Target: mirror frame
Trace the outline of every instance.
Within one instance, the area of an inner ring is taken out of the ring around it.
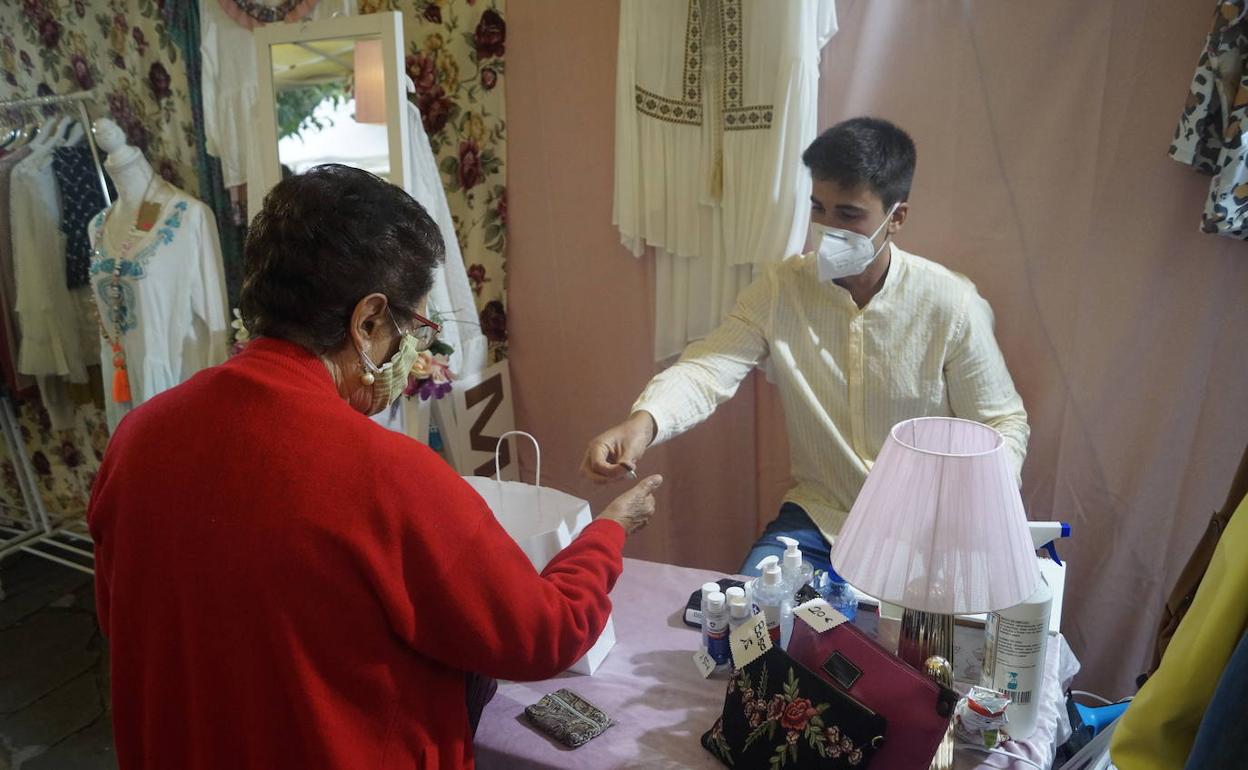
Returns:
[[[389,181],[405,190],[410,189],[410,134],[405,112],[407,98],[402,13],[395,11],[354,16],[340,16],[317,21],[269,24],[257,29],[254,33],[258,74],[257,104],[259,162],[255,167],[260,179],[248,179],[248,221],[255,216],[264,197],[281,178],[279,159],[271,45],[346,38],[379,37],[381,41],[385,90],[394,97],[386,101],[386,119],[390,164]]]

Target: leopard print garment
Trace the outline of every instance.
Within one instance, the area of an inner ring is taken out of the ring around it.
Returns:
[[[1202,216],[1201,229],[1205,232],[1248,240],[1248,65],[1248,0],[1219,0],[1205,50],[1201,54],[1185,106],[1169,151],[1171,157],[1213,177]]]

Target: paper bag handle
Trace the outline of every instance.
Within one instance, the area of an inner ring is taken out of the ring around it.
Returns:
[[[536,439],[530,434],[526,432],[517,430],[513,430],[503,433],[500,437],[496,445],[495,456],[495,465],[496,471],[495,480],[501,482],[500,455],[500,451],[504,441],[510,436],[515,435],[523,436],[529,439],[532,443],[536,453],[536,470],[534,486],[540,487],[541,467],[541,460],[540,447]]]

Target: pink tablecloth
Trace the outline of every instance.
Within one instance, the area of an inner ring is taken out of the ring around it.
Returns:
[[[602,769],[607,768],[722,768],[721,764],[701,747],[700,738],[718,716],[725,698],[725,678],[701,679],[693,664],[692,653],[699,645],[698,632],[681,623],[682,609],[690,594],[704,582],[722,577],[715,573],[626,558],[624,571],[613,592],[616,646],[593,677],[566,675],[536,683],[500,683],[496,697],[485,709],[476,739],[476,762],[480,769],[521,770],[536,768]],[[529,726],[523,708],[560,687],[570,688],[607,712],[618,723],[579,749],[569,750]],[[1068,681],[1078,667],[1061,637],[1059,644],[1051,644],[1040,727],[1028,742],[1007,744],[1006,748],[1034,759],[1051,761],[1059,728],[1062,680]],[[958,768],[974,767],[990,758],[959,749]],[[986,767],[1029,767],[995,757]]]

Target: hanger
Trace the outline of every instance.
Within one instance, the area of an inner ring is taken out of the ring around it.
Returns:
[[[37,136],[39,128],[38,122],[32,115],[29,108],[18,108],[18,123],[10,132],[2,146],[8,150],[16,150],[28,144]]]
[[[32,150],[39,150],[52,145],[59,130],[61,123],[64,119],[64,115],[54,115],[39,127],[37,134],[30,143]]]
[[[72,147],[80,144],[85,136],[85,132],[80,122],[72,119],[68,121],[68,127],[65,132],[65,136],[61,139],[61,146],[66,147]]]

